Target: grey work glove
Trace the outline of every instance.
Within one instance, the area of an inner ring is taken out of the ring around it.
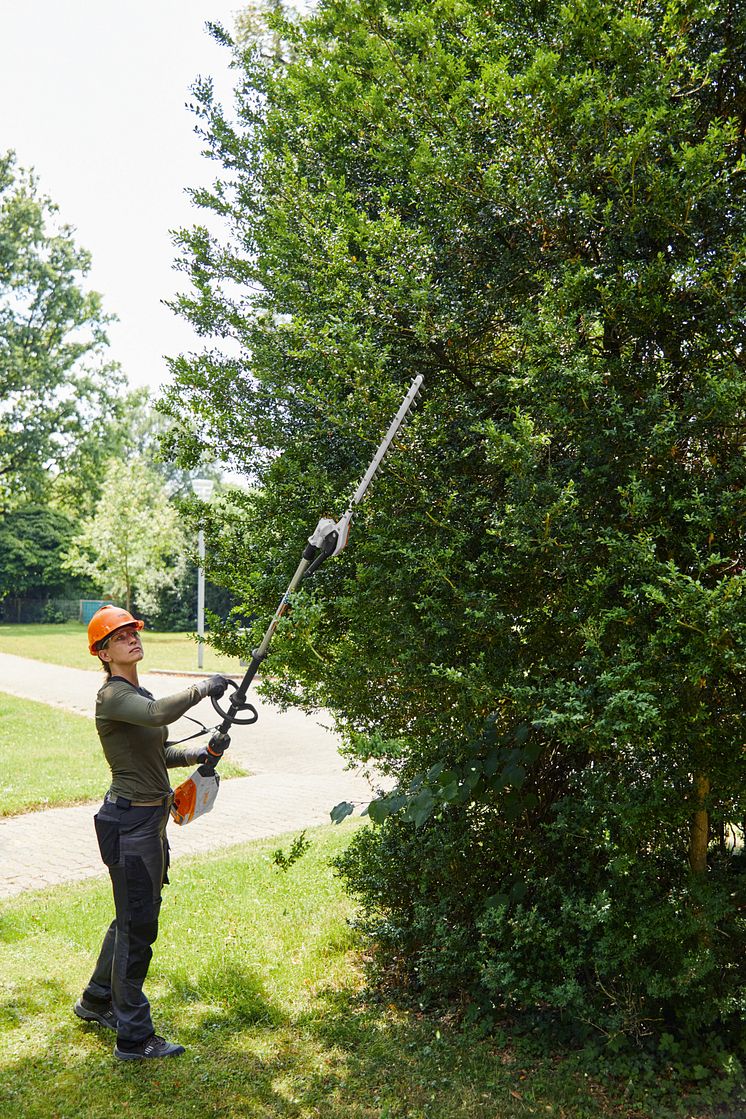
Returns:
[[[202,697],[218,698],[222,697],[229,685],[228,679],[224,675],[216,674],[206,680],[200,681],[198,686],[200,690]]]

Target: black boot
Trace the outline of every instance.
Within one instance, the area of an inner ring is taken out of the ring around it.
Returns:
[[[154,1034],[139,1043],[135,1043],[133,1048],[120,1048],[120,1045],[129,1046],[126,1042],[118,1042],[114,1050],[114,1055],[120,1060],[136,1060],[167,1057],[179,1055],[185,1052],[184,1047],[178,1044],[170,1043],[163,1038]]]
[[[96,1023],[114,1031],[117,1031],[117,1019],[111,1003],[94,1003],[82,996],[76,1003],[74,1007],[74,1013],[83,1020]]]

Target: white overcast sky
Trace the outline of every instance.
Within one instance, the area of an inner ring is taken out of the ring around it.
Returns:
[[[121,319],[110,328],[111,356],[120,362],[132,385],[156,388],[169,376],[163,357],[200,347],[192,331],[161,303],[186,285],[173,268],[174,253],[169,230],[190,223],[195,216],[184,188],[210,182],[216,165],[200,156],[200,140],[193,132],[195,120],[186,107],[191,83],[199,76],[213,76],[219,98],[230,103],[233,85],[229,51],[218,46],[204,28],[208,19],[231,29],[241,0],[0,0],[0,151],[16,150],[20,166],[36,169],[41,190],[59,206],[61,219],[76,230],[76,242],[94,257],[88,285],[102,293],[105,309]]]

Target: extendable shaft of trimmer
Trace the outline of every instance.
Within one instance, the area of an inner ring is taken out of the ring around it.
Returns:
[[[350,525],[356,508],[362,501],[391,443],[404,424],[422,384],[423,376],[417,376],[413,381],[403,401],[342,517],[336,522],[329,518],[321,518],[307,544],[297,568],[258,647],[253,650],[250,663],[240,684],[230,681],[235,690],[230,694],[229,711],[222,710],[216,698],[211,699],[213,706],[222,719],[208,743],[209,765],[215,767],[230,742],[229,731],[232,725],[251,725],[257,721],[258,713],[255,707],[247,701],[248,690],[260,666],[268,654],[270,642],[278,625],[290,602],[292,596],[305,576],[312,575],[325,560],[340,553],[348,542]]]

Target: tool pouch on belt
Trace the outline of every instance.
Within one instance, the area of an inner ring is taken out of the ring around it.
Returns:
[[[218,791],[220,778],[212,766],[202,765],[195,770],[191,776],[174,790],[174,801],[170,811],[175,824],[183,825],[212,810]]]

